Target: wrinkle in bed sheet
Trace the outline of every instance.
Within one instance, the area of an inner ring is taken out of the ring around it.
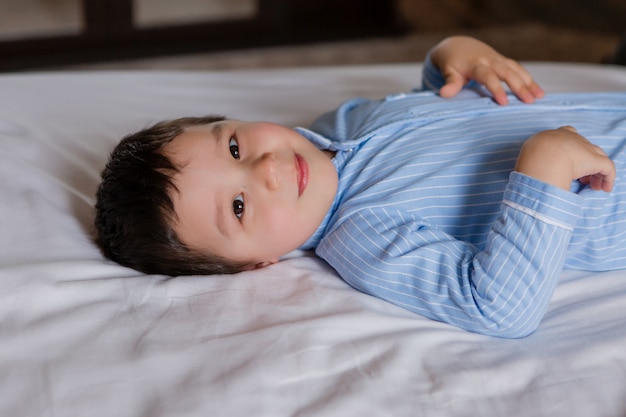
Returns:
[[[221,112],[237,118],[303,125],[351,96],[380,97],[419,85],[421,66],[417,64],[354,67],[196,73],[155,72],[6,74],[0,77],[0,416],[354,416],[511,416],[624,417],[626,405],[626,272],[564,273],[540,330],[524,340],[500,340],[468,333],[423,318],[349,288],[324,262],[305,252],[270,267],[233,276],[175,278],[146,276],[104,260],[91,242],[91,220],[95,189],[108,153],[121,136],[165,118]],[[626,74],[622,68],[542,63],[528,66],[548,91],[626,90]]]

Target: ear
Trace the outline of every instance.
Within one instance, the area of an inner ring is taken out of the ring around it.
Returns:
[[[258,269],[274,264],[278,262],[278,259],[272,259],[274,260],[260,262],[254,265],[251,269]]]

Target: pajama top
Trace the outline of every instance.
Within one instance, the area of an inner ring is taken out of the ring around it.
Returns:
[[[428,61],[424,70],[423,91],[394,94],[379,100],[353,99],[319,118],[310,129],[296,129],[319,148],[337,151],[333,161],[339,176],[338,193],[322,224],[301,249],[315,249],[316,254],[328,262],[348,284],[357,289],[427,317],[474,332],[501,337],[523,337],[533,332],[543,317],[562,269],[606,270],[626,268],[626,93],[550,94],[532,104],[523,104],[511,95],[509,106],[499,106],[480,89],[466,89],[454,99],[443,99],[427,89],[438,89],[444,80]],[[571,124],[585,137],[602,147],[615,162],[618,174],[613,193],[594,191],[574,180],[570,192],[513,171],[521,144],[534,133]]]

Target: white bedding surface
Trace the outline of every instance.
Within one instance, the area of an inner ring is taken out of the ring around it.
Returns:
[[[143,275],[104,260],[90,240],[94,192],[108,153],[121,136],[164,118],[219,113],[242,119],[269,120],[290,125],[304,125],[350,96],[377,97],[411,88],[420,81],[420,64],[204,73],[47,73],[0,75],[0,416],[497,416],[626,416],[626,271],[599,273],[565,273],[539,331],[524,340],[502,340],[471,334],[420,317],[349,288],[323,262],[308,254],[295,253],[292,258],[270,267],[233,276],[169,278]],[[626,90],[625,67],[536,63],[527,65],[548,92]]]

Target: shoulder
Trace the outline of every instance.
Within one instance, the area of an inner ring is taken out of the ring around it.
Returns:
[[[401,236],[405,239],[410,240],[412,234],[418,231],[429,229],[433,226],[427,221],[414,213],[408,213],[383,204],[376,206],[362,205],[352,202],[348,204],[340,205],[334,214],[321,241],[320,246],[331,246],[336,248],[343,246],[357,248],[361,247],[369,251],[385,250],[385,242],[395,241],[397,236]]]

